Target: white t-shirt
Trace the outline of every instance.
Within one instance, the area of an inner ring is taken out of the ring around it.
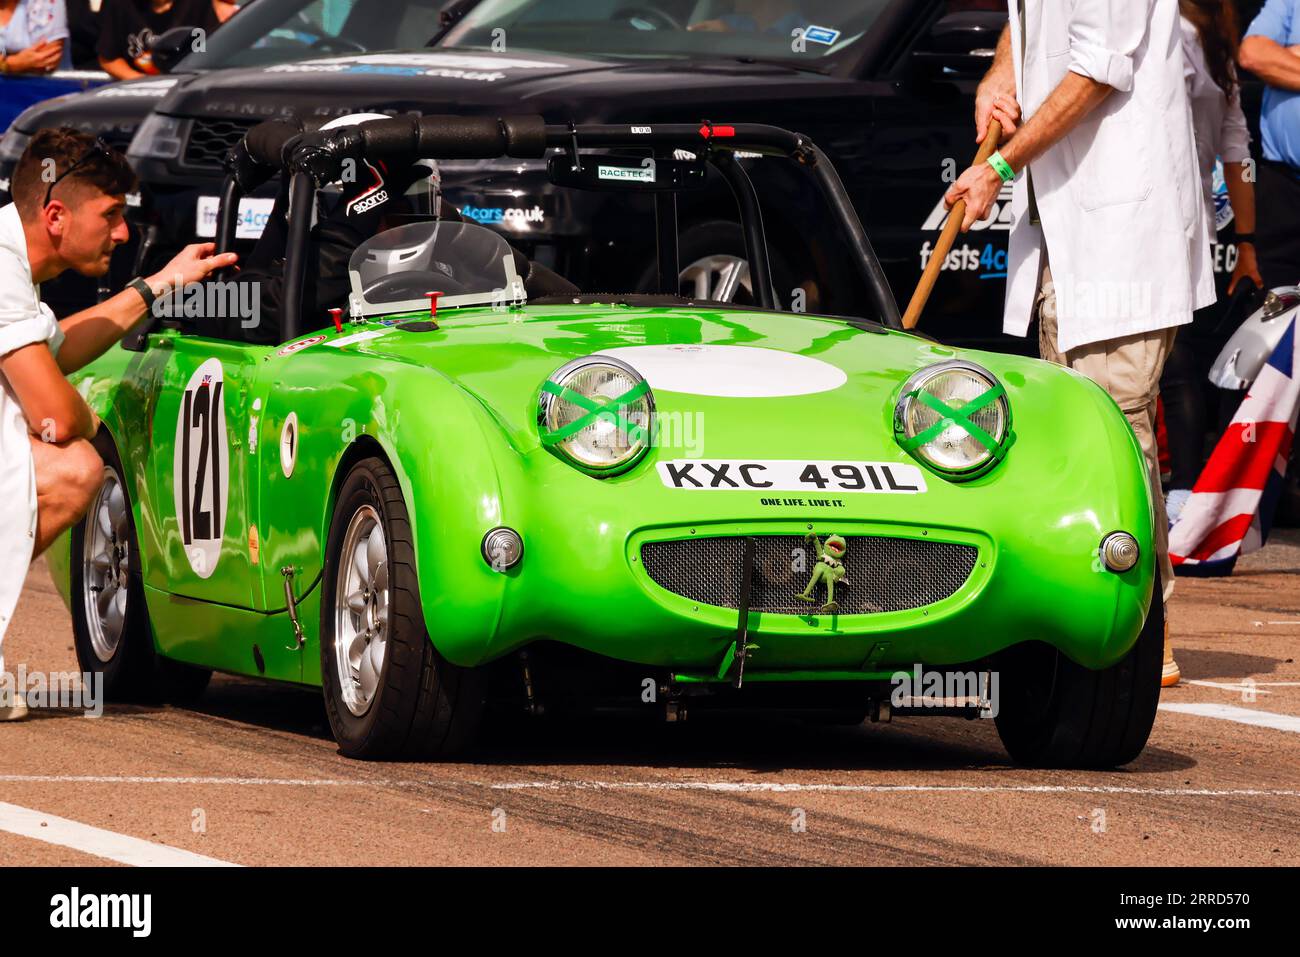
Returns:
[[[23,585],[33,550],[37,515],[36,487],[27,420],[7,380],[0,371],[0,638],[2,642]],[[0,208],[0,358],[27,345],[45,341],[56,354],[63,340],[63,334],[50,308],[40,301],[39,286],[33,282],[24,233],[16,207],[10,204]]]
[[[1226,163],[1243,163],[1250,159],[1250,132],[1240,101],[1240,87],[1236,88],[1230,100],[1211,76],[1196,26],[1183,16],[1181,23],[1186,80],[1193,121],[1204,200],[1207,208],[1212,244],[1215,239],[1215,207],[1213,197],[1213,179],[1216,157]]]

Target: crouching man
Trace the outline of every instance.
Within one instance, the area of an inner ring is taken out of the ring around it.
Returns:
[[[100,423],[66,376],[86,365],[119,341],[145,314],[153,299],[167,293],[174,282],[197,282],[235,261],[234,253],[214,257],[212,244],[189,245],[156,276],[132,280],[126,289],[102,303],[59,321],[40,300],[39,285],[70,269],[91,278],[106,274],[114,248],[129,238],[124,215],[125,195],[136,188],[136,178],[122,156],[99,141],[67,127],[38,131],[17,164],[11,179],[12,204],[0,208],[0,674],[4,669],[2,643],[31,561],[84,515],[102,480],[103,463],[91,443]],[[25,717],[27,707],[21,696],[9,693],[12,683],[1,683],[0,722]]]

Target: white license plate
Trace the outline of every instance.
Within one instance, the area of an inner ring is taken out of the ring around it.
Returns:
[[[274,200],[270,198],[246,197],[240,200],[238,220],[236,230],[236,239],[259,239],[274,207]],[[201,238],[212,238],[216,236],[220,201],[216,196],[200,196],[197,201],[196,212],[196,235]]]
[[[918,466],[899,463],[784,460],[713,460],[680,459],[658,464],[657,468],[664,485],[671,488],[694,490],[786,491],[836,493],[918,494],[926,492],[925,475]]]

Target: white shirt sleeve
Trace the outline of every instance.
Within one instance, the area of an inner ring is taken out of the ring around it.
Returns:
[[[1133,55],[1146,36],[1155,0],[1076,0],[1069,18],[1070,71],[1108,85],[1121,92],[1130,92],[1133,85]]]
[[[1250,149],[1251,138],[1247,121],[1241,106],[1240,97],[1240,87],[1238,86],[1229,100],[1223,117],[1218,146],[1219,156],[1224,163],[1243,163],[1251,158]]]
[[[1189,96],[1194,96],[1196,92],[1196,81],[1199,74],[1198,63],[1202,55],[1199,35],[1194,25],[1184,17],[1180,17],[1180,28],[1183,54],[1184,76]]]
[[[61,331],[51,311],[40,302],[25,265],[10,250],[0,249],[0,357],[36,342],[61,340]]]
[[[27,0],[29,35],[33,41],[50,41],[69,38],[65,0]]]

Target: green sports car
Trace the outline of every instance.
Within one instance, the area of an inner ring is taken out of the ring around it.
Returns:
[[[259,345],[159,319],[79,375],[79,386],[103,422],[104,485],[89,513],[49,559],[71,609],[82,668],[103,673],[110,697],[198,694],[214,670],[322,688],[332,730],[346,756],[445,757],[470,745],[486,706],[516,704],[536,712],[575,700],[620,701],[674,718],[703,707],[782,708],[858,721],[903,712],[991,714],[1012,758],[1024,764],[1113,767],[1142,751],[1156,714],[1164,622],[1153,559],[1153,516],[1143,457],[1125,418],[1103,389],[1071,371],[1033,359],[953,349],[900,328],[896,304],[831,163],[807,137],[765,125],[546,126],[540,118],[400,117],[268,139],[259,126],[235,152],[223,197],[218,246],[230,248],[249,165],[280,175],[290,196],[276,341]],[[570,188],[618,190],[653,215],[658,244],[657,289],[627,294],[582,292],[523,257],[497,232],[433,212],[406,216],[357,243],[347,262],[345,314],[307,310],[315,199],[358,167],[382,175],[413,160],[504,158],[546,166],[553,182]],[[789,164],[838,224],[866,295],[862,319],[781,311],[767,254],[760,200],[747,170],[758,164]],[[746,304],[680,296],[674,204],[692,191],[721,189],[733,196],[747,246]],[[970,696],[926,696],[932,675],[977,674]]]

